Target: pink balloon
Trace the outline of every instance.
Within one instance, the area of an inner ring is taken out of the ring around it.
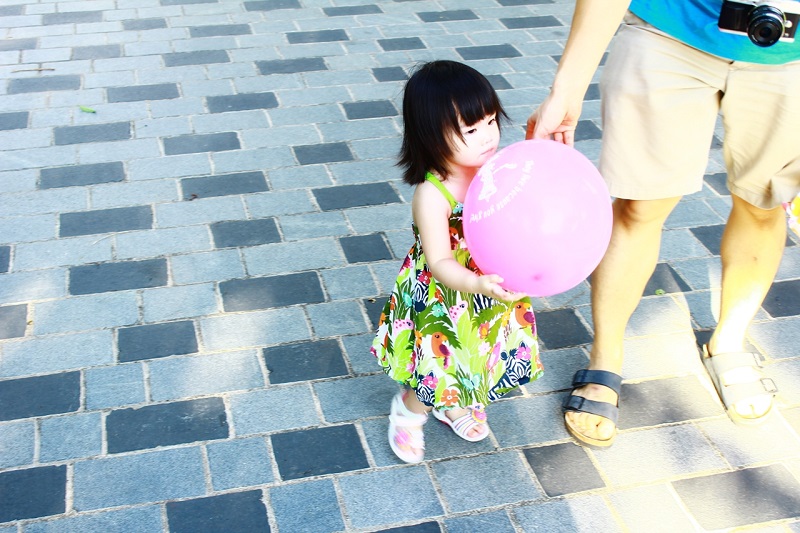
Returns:
[[[529,140],[515,143],[499,151],[483,165],[469,187],[464,203],[463,222],[464,237],[474,261],[485,274],[497,274],[504,278],[503,288],[541,297],[561,293],[575,287],[591,273],[601,260],[610,241],[612,213],[608,189],[594,165],[578,151],[564,144],[548,140]]]

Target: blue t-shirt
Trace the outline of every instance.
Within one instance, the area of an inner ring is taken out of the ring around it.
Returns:
[[[779,42],[769,47],[761,47],[753,44],[746,34],[733,34],[720,31],[717,26],[722,0],[680,0],[676,1],[652,0],[632,0],[630,10],[639,17],[658,29],[695,48],[717,56],[732,60],[763,64],[782,64],[792,61],[800,60],[800,29],[796,35],[796,41],[792,43]],[[800,12],[800,2],[798,6]]]

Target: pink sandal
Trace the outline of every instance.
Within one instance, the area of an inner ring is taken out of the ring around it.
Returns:
[[[388,435],[391,448],[398,458],[407,463],[420,463],[424,457],[424,436],[421,426],[427,422],[428,415],[415,413],[409,410],[405,405],[403,400],[405,392],[401,392],[394,397],[391,404]],[[421,449],[423,453],[415,454],[413,449]]]
[[[435,418],[450,427],[456,435],[470,442],[477,442],[483,440],[488,436],[489,432],[486,420],[486,412],[481,408],[468,407],[469,412],[454,420],[447,417],[445,410],[440,410],[434,409],[432,412]],[[471,437],[469,435],[470,430],[484,425],[485,430],[476,436]]]

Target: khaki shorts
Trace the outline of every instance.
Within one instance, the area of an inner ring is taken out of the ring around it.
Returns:
[[[800,191],[800,61],[778,66],[730,61],[699,51],[665,35],[629,13],[615,40],[601,78],[603,134],[600,168],[613,197],[642,200],[675,197],[699,191],[702,185],[717,117],[721,112],[724,126],[723,149],[730,191],[755,206],[768,209],[790,200]]]

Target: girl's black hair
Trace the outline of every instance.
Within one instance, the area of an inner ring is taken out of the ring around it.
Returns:
[[[424,64],[413,73],[405,87],[403,99],[403,112],[404,130],[398,165],[404,169],[403,180],[412,186],[424,182],[427,171],[432,171],[443,177],[449,173],[447,162],[454,152],[449,140],[452,131],[462,138],[459,118],[469,127],[489,115],[496,114],[499,128],[501,121],[508,118],[494,89],[486,78],[476,70],[462,63],[446,60],[438,60]]]

